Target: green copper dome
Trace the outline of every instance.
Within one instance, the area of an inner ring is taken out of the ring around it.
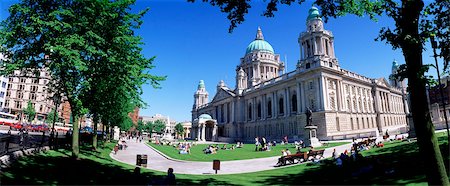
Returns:
[[[206,114],[201,114],[199,117],[199,119],[212,119],[212,117],[210,115]]]
[[[205,88],[205,85],[203,80],[200,80],[198,87],[198,89],[203,88]]]
[[[246,54],[250,53],[254,51],[265,51],[269,52],[274,53],[274,51],[272,47],[268,42],[264,40],[264,37],[260,28],[258,26],[258,28],[255,40],[251,42],[248,46],[246,50]]]
[[[253,40],[248,46],[246,50],[246,54],[251,53],[253,51],[257,50],[261,51],[265,51],[269,52],[274,53],[273,47],[266,41],[262,40]]]
[[[398,69],[399,67],[399,66],[396,60],[394,60],[392,64],[392,69]]]
[[[315,19],[318,18],[316,19],[321,19],[321,16],[319,12],[318,8],[317,8],[313,6],[309,11],[309,16],[308,14],[307,20]]]

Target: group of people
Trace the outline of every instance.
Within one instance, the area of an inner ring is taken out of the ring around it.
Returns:
[[[211,145],[210,145],[202,151],[206,154],[216,154],[219,148],[217,144],[215,145],[217,146]]]
[[[294,141],[295,148],[296,148],[298,152],[300,149],[305,147],[305,145],[303,141],[304,140],[300,140],[298,141]]]
[[[126,150],[126,149],[128,146],[125,140],[122,139],[118,141],[118,144],[116,144],[113,150],[114,150],[114,154],[118,154],[116,153],[120,150]]]
[[[140,133],[126,133],[128,134],[123,133],[122,135],[121,133],[120,140],[128,139],[126,140],[136,140],[136,142],[142,142],[144,138],[142,134]]]
[[[273,143],[269,141],[268,143],[265,137],[255,137],[255,151],[270,151],[272,146],[276,146],[276,141],[273,142]]]
[[[176,149],[179,150],[179,154],[190,154],[190,149],[192,146],[192,144],[188,142],[184,142],[182,143],[178,143],[178,145],[176,145]]]

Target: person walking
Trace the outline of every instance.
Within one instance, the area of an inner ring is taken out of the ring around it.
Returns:
[[[258,151],[258,147],[260,143],[258,137],[255,137],[255,151]]]

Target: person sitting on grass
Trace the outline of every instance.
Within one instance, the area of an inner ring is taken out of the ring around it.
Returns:
[[[203,150],[205,154],[211,154],[212,153],[211,148],[213,147],[210,146],[208,147],[207,148]]]
[[[217,153],[217,149],[219,148],[211,146],[210,145],[211,154],[216,154]]]
[[[232,145],[230,149],[230,150],[234,150],[236,148],[235,145]]]
[[[227,146],[226,145],[225,143],[221,149],[224,150],[228,150]]]
[[[239,142],[238,140],[236,147],[237,148],[242,148],[242,142]]]

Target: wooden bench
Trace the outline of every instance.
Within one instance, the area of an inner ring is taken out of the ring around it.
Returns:
[[[301,162],[306,161],[308,157],[307,154],[307,152],[300,152],[298,153],[289,155],[285,157],[285,162],[290,162],[288,163],[294,164],[296,159],[298,164],[298,162]]]
[[[323,156],[325,149],[321,150],[310,150],[308,154],[307,160],[311,157],[316,158],[318,155],[319,160],[320,158],[324,158]]]

